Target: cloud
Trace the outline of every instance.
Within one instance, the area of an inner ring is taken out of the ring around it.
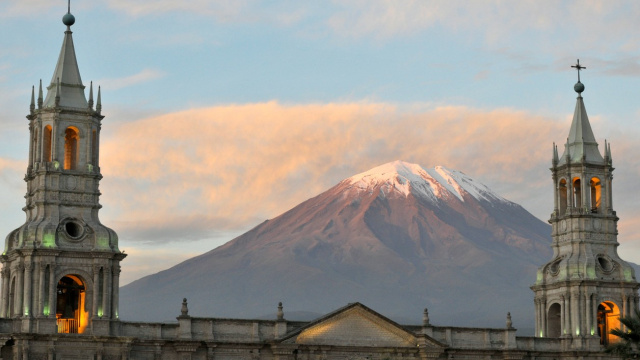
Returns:
[[[119,124],[103,133],[100,165],[105,178],[102,185],[105,208],[116,223],[130,224],[132,238],[148,241],[158,237],[175,241],[202,238],[214,232],[244,229],[279,214],[338,183],[342,179],[389,161],[401,159],[427,166],[443,165],[462,170],[487,182],[492,187],[517,193],[517,201],[549,187],[545,180],[551,148],[551,139],[568,130],[568,124],[509,109],[488,111],[454,106],[405,111],[391,104],[375,103],[314,104],[288,106],[270,102],[195,109]],[[520,189],[525,183],[527,190]]]
[[[48,0],[4,0],[0,6],[0,18],[6,18],[27,16],[37,13],[44,13],[53,8],[60,8],[60,5]]]
[[[129,76],[120,78],[104,79],[99,80],[94,82],[99,85],[106,89],[115,90],[139,84],[161,78],[166,74],[161,71],[153,69],[144,69],[136,74]]]
[[[459,0],[444,1],[430,0],[411,0],[403,1],[381,0],[355,0],[351,1],[333,1],[336,9],[327,19],[327,26],[337,34],[353,38],[370,36],[380,39],[402,36],[411,36],[430,29],[443,29],[448,33],[459,33],[470,42],[481,40],[494,48],[502,48],[506,43],[527,51],[547,52],[552,48],[556,50],[578,49],[596,51],[616,49],[625,52],[638,50],[639,41],[633,36],[638,30],[637,18],[640,13],[640,3],[632,1],[605,2],[601,1],[582,1],[578,4],[572,1],[540,1],[536,0],[508,1],[495,0],[478,2]]]

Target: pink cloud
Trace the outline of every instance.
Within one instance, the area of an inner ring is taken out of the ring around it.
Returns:
[[[483,180],[498,190],[508,190],[526,183],[527,191],[517,190],[521,198],[548,188],[546,168],[551,151],[551,139],[568,130],[568,124],[507,109],[487,111],[462,107],[440,107],[417,112],[406,112],[391,104],[369,103],[320,104],[286,106],[273,102],[255,104],[222,106],[189,110],[117,125],[103,135],[101,151],[105,210],[126,228],[163,226],[186,224],[194,231],[237,230],[275,216],[332,186],[344,178],[386,162],[401,159],[429,166],[441,164],[464,171]]]

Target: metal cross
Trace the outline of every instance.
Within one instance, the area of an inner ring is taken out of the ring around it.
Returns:
[[[579,59],[577,59],[577,64],[572,66],[571,67],[576,69],[578,72],[578,82],[580,82],[580,70],[585,69],[587,68],[582,66],[581,66],[579,62]]]

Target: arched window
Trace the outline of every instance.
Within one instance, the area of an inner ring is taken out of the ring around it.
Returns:
[[[565,179],[561,179],[561,180],[558,187],[559,197],[559,209],[560,215],[564,215],[566,213],[567,205],[567,183]]]
[[[44,129],[43,136],[43,144],[42,142],[43,148],[43,161],[46,162],[51,162],[52,160],[52,129],[51,125],[47,125]]]
[[[78,276],[72,275],[68,275],[61,278],[58,283],[57,288],[56,314],[58,333],[82,333],[87,326],[88,318],[88,314],[84,311],[85,307],[85,287],[84,283]]]
[[[574,178],[573,182],[574,202],[574,207],[576,208],[580,208],[582,207],[581,186],[581,182],[579,178]]]
[[[549,307],[547,319],[547,337],[557,338],[561,336],[561,307],[559,303],[554,303]]]
[[[620,312],[618,306],[612,302],[606,301],[599,304],[597,313],[598,333],[601,345],[607,345],[619,339],[615,336],[610,334],[611,329],[620,328],[620,320],[619,322]]]
[[[70,127],[65,130],[65,146],[64,169],[67,170],[75,170],[77,166],[78,152],[79,148],[78,144],[79,140],[78,129],[73,127]]]
[[[601,207],[601,182],[597,177],[593,177],[590,182],[590,189],[591,213],[598,213]]]

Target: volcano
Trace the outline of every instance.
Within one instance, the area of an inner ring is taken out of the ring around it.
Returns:
[[[177,314],[167,314],[166,309],[177,309],[183,296],[189,299],[190,313],[199,316],[258,318],[275,312],[277,302],[284,302],[286,318],[326,313],[351,302],[361,302],[393,319],[405,323],[420,323],[423,309],[428,308],[433,325],[503,326],[507,311],[511,313],[515,325],[532,329],[534,312],[533,294],[528,287],[535,282],[536,268],[551,258],[550,226],[536,218],[519,205],[502,197],[483,184],[462,172],[439,166],[429,169],[402,161],[395,161],[343,180],[335,186],[219,247],[159,273],[142,278],[122,288],[120,294],[120,319],[154,321],[172,319]]]

